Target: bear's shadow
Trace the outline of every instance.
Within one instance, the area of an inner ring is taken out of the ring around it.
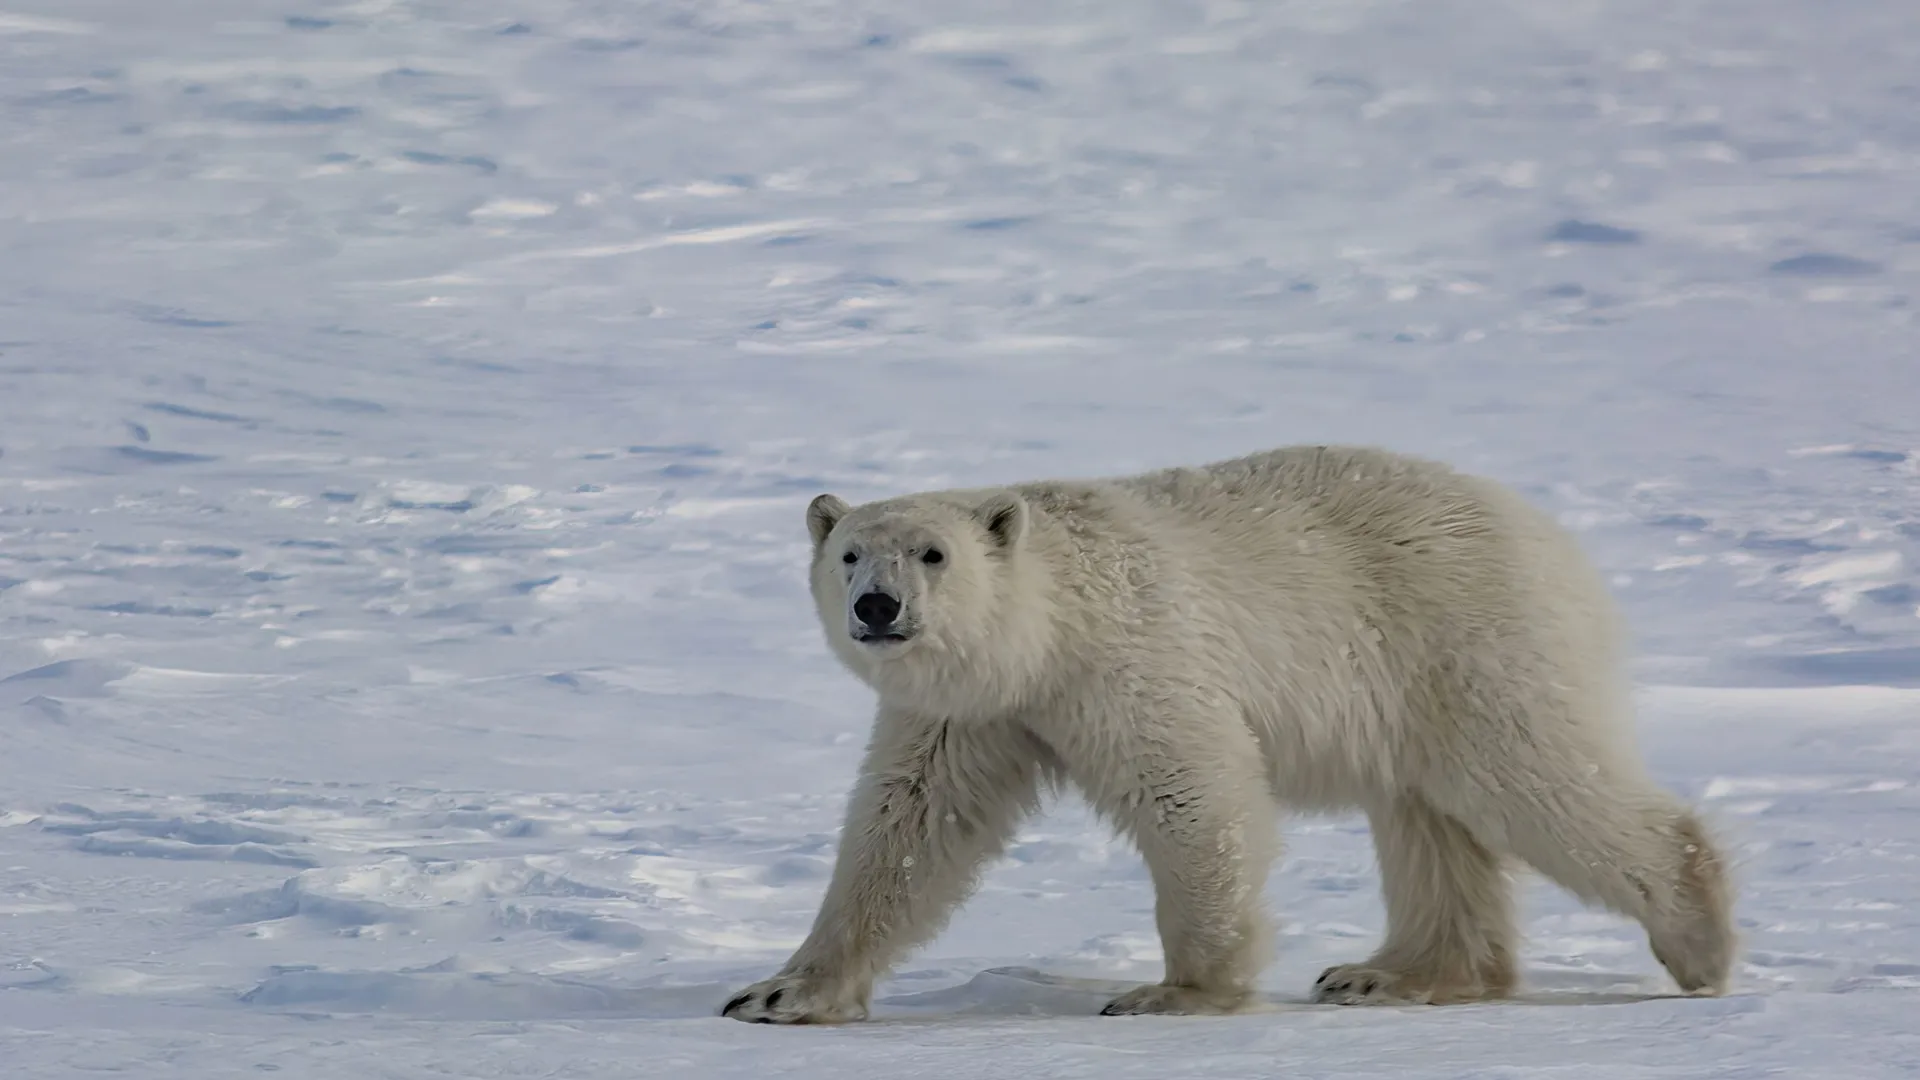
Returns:
[[[1139,983],[1060,975],[1025,967],[988,968],[964,983],[934,990],[897,994],[875,1000],[874,1021],[906,1021],[944,1016],[1023,1017],[1096,1015],[1113,998],[1134,988]],[[1523,992],[1508,1000],[1454,1008],[1503,1007],[1517,1005],[1622,1005],[1669,999],[1688,999],[1688,995],[1660,987],[1656,978],[1620,973],[1547,970],[1526,973]],[[1350,1007],[1312,1003],[1302,994],[1267,992],[1250,1012],[1357,1010]]]

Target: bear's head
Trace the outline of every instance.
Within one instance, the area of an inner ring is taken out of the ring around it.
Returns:
[[[827,640],[840,661],[893,705],[953,716],[1007,711],[1027,694],[1047,653],[1053,628],[1043,566],[1030,550],[1030,506],[1017,492],[1001,490],[914,495],[854,507],[830,493],[814,498],[805,515],[813,547],[811,588]]]

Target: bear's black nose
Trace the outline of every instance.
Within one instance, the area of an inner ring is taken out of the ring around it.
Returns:
[[[884,631],[891,626],[900,613],[901,607],[899,600],[883,592],[873,590],[858,597],[853,604],[853,612],[860,622],[871,631],[878,633]]]

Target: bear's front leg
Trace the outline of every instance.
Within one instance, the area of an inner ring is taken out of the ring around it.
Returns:
[[[1010,723],[927,721],[882,710],[851,798],[833,875],[811,933],[778,975],[747,988],[724,1005],[721,1015],[761,1023],[838,1023],[866,1018],[873,981],[903,954],[933,937],[972,888],[982,865],[1002,849],[1021,818],[1035,806],[1043,750],[1025,729]]]
[[[1514,986],[1517,937],[1512,910],[1512,888],[1500,859],[1457,820],[1442,813],[1418,795],[1402,794],[1370,810],[1369,818],[1381,872],[1388,927],[1385,941],[1369,960],[1326,968],[1314,985],[1310,1000],[1328,1004],[1445,1004],[1505,997]]]
[[[1276,851],[1278,809],[1268,784],[1261,749],[1235,707],[1190,704],[1175,713],[1152,711],[1106,732],[1095,758],[1071,764],[1096,803],[1136,838],[1156,888],[1156,920],[1166,957],[1162,983],[1141,987],[1114,1000],[1102,1010],[1104,1015],[1223,1013],[1239,1010],[1252,999],[1255,980],[1269,958],[1270,928],[1262,902],[1263,887]],[[1179,698],[1152,696],[1163,705]]]

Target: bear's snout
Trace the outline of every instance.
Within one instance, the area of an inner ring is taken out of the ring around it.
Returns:
[[[873,590],[858,597],[853,604],[853,614],[869,633],[877,635],[889,633],[902,608],[899,599],[883,591]]]

